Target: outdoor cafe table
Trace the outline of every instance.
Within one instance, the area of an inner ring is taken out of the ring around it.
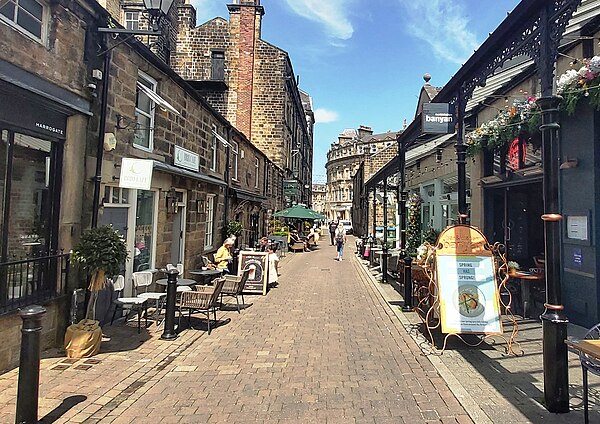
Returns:
[[[212,280],[220,276],[221,276],[223,271],[219,269],[209,270],[210,269],[205,270],[199,269],[201,270],[192,270],[188,272],[192,275],[196,275],[201,277],[203,283],[204,284],[207,280],[209,284]]]
[[[571,349],[575,350],[580,354],[582,353],[596,361],[600,361],[600,340],[594,339],[585,339],[583,340],[565,340],[565,344]],[[584,420],[585,424],[589,424],[588,399],[588,391],[587,372],[586,367],[582,361],[583,373],[584,406]]]
[[[186,286],[197,285],[198,283],[196,280],[183,278],[178,278],[177,281],[177,285],[180,286]],[[167,286],[167,279],[157,279],[156,284],[163,286]]]
[[[509,278],[519,281],[521,291],[523,314],[523,318],[529,318],[530,291],[531,285],[537,281],[542,281],[545,279],[545,275],[542,273],[536,273],[521,271],[515,271],[510,273],[509,274]]]

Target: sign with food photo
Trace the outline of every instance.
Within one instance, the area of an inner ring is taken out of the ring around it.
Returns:
[[[499,297],[496,287],[492,257],[464,256],[437,256],[440,305],[440,314],[443,333],[502,333],[499,303]]]
[[[455,232],[444,237],[443,232],[438,240],[438,245],[447,247],[436,254],[436,265],[437,287],[439,295],[440,316],[442,333],[502,334],[502,327],[500,308],[500,299],[495,277],[496,273],[492,253],[487,251],[478,249],[458,248],[454,240],[467,240],[472,241],[483,236],[476,228],[466,226],[452,228]],[[446,238],[453,243],[445,243]]]

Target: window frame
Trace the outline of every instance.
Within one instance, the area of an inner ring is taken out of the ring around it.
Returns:
[[[210,147],[211,153],[211,164],[209,169],[214,172],[217,172],[217,162],[218,154],[217,156],[218,148],[218,140],[216,135],[217,131],[217,129],[216,125],[212,125],[212,142]]]
[[[123,22],[126,29],[131,30],[137,30],[141,29],[140,26],[140,10],[132,9],[127,9],[123,11]],[[128,14],[133,14],[137,15],[137,20],[129,19],[128,18]],[[128,24],[130,23],[134,24],[138,24],[136,25],[132,25],[131,28]],[[138,26],[135,29],[134,26]]]
[[[204,249],[209,249],[213,247],[214,241],[214,228],[215,216],[216,212],[215,205],[216,194],[207,194],[206,201],[206,224],[204,242]]]
[[[237,181],[239,181],[238,169],[239,165],[239,145],[238,143],[234,141],[230,141],[231,150],[232,156],[232,162],[231,166],[232,170],[232,180]]]
[[[22,34],[35,41],[45,45],[48,35],[49,11],[49,4],[42,0],[33,0],[42,7],[40,26],[40,37],[37,36],[18,24],[16,20],[13,20],[7,17],[3,14],[0,14],[0,21],[11,27]],[[18,4],[20,0],[12,0],[15,4],[15,12],[18,12],[19,8]],[[21,8],[24,12],[28,14],[37,21],[37,19],[23,8]]]
[[[141,92],[137,87],[137,82],[141,79],[150,84],[151,85],[150,89],[157,94],[157,86],[158,84],[156,80],[142,71],[138,70],[138,78],[136,81],[136,101],[135,105],[136,127],[139,123],[137,121],[138,113],[150,119],[150,124],[148,130],[149,133],[148,138],[148,147],[137,143],[136,142],[135,131],[132,143],[133,147],[148,152],[152,152],[154,148],[153,142],[154,132],[155,117],[156,103],[150,98],[148,98],[150,105],[150,113],[138,108],[138,97]]]
[[[260,168],[260,162],[258,157],[255,157],[255,183],[254,188],[258,188],[259,186]]]

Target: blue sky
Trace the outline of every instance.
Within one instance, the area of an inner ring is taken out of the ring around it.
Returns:
[[[265,9],[261,38],[289,52],[296,75],[300,77],[300,87],[312,96],[316,119],[314,143],[314,182],[324,182],[326,154],[331,144],[345,128],[356,128],[360,125],[371,126],[376,134],[401,129],[405,118],[409,124],[414,117],[418,95],[424,82],[422,77],[426,72],[432,75],[431,85],[443,86],[474,51],[520,1],[517,0],[262,0],[261,4]],[[227,0],[191,0],[197,9],[199,24],[217,16],[228,18]]]

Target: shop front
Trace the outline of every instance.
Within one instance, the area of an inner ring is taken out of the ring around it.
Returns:
[[[68,127],[73,131],[74,124],[68,125],[72,115],[88,114],[85,101],[62,89],[22,71],[16,74],[26,77],[24,81],[16,81],[18,85],[3,80],[0,67],[0,154],[0,191],[2,198],[0,205],[0,311],[9,312],[34,301],[41,302],[61,295],[65,291],[66,275],[64,271],[67,256],[59,250],[70,248],[70,240],[61,239],[61,226],[67,222],[76,226],[80,219],[81,211],[70,217],[69,212],[61,214],[61,200],[66,197],[75,200],[74,193],[81,193],[82,178],[64,183],[63,168],[72,169],[75,177],[82,168],[84,163],[65,153],[65,146],[82,142],[70,136]],[[33,92],[33,87],[44,90],[45,96]]]

